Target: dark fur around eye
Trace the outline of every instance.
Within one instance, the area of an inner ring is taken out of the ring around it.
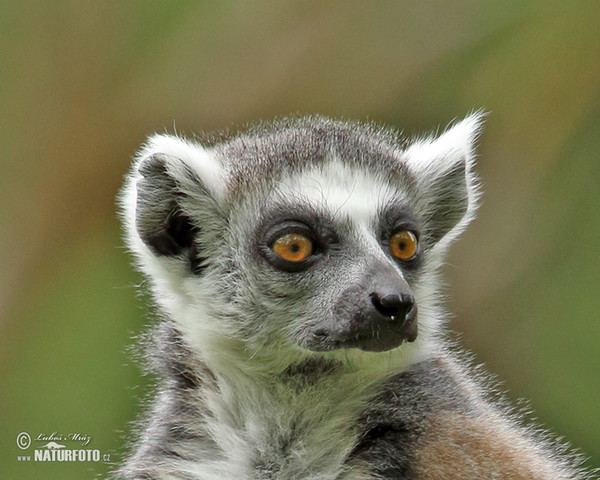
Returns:
[[[290,272],[298,272],[307,269],[320,259],[326,249],[326,245],[321,242],[318,236],[311,227],[297,220],[287,220],[271,226],[262,237],[258,245],[263,257],[274,267],[280,270]],[[299,234],[309,239],[312,243],[313,250],[311,255],[304,259],[296,262],[287,260],[283,258],[273,251],[273,244],[280,238],[289,234]]]
[[[338,242],[337,237],[332,228],[326,226],[322,216],[308,208],[300,210],[280,207],[273,216],[269,216],[269,221],[262,224],[257,230],[255,243],[261,255],[276,269],[289,272],[298,272],[308,269],[322,258],[329,250],[332,245]],[[291,233],[303,235],[311,240],[313,248],[312,254],[305,259],[297,262],[287,261],[276,254],[272,249],[274,243],[278,238]]]
[[[418,221],[410,209],[401,203],[390,205],[380,213],[380,227],[379,238],[384,249],[389,252],[390,246],[389,241],[397,232],[408,231],[412,233],[416,236],[418,243],[418,247],[417,254],[412,258],[408,260],[402,260],[390,255],[398,263],[405,269],[417,269],[421,263],[423,248]]]
[[[417,220],[410,208],[401,203],[397,203],[388,206],[381,210],[379,214],[380,224],[380,238],[388,238],[400,231],[405,230],[414,232],[419,238],[419,225]]]

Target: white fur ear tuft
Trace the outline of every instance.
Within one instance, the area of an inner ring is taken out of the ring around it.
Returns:
[[[475,143],[483,124],[484,112],[478,112],[451,127],[438,137],[415,141],[404,153],[405,164],[414,174],[418,192],[417,203],[428,226],[428,236],[432,242],[437,243],[445,237],[445,245],[449,244],[466,226],[473,219],[478,203],[478,180],[473,168]]]
[[[199,249],[203,227],[217,216],[220,202],[226,195],[226,182],[224,170],[214,154],[201,146],[178,137],[167,135],[153,135],[137,154],[137,158],[121,195],[122,216],[127,227],[129,246],[139,257],[144,268],[156,263],[155,258],[185,264],[192,273],[199,273],[203,267],[204,255]]]
[[[200,145],[176,136],[163,134],[155,134],[149,138],[146,144],[138,154],[139,161],[154,155],[159,155],[177,158],[194,173],[196,174],[203,184],[217,200],[223,199],[226,194],[225,182],[222,168],[218,161],[212,153]],[[177,168],[174,164],[173,168]]]
[[[472,163],[475,144],[481,130],[486,113],[479,111],[467,117],[458,123],[450,127],[443,133],[439,137],[416,141],[406,151],[407,164],[412,171],[422,174],[451,170],[458,162]]]

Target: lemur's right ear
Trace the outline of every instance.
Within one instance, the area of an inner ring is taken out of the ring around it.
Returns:
[[[156,257],[171,257],[192,252],[195,248],[195,237],[204,217],[214,211],[219,202],[224,196],[224,183],[221,166],[213,154],[200,146],[177,137],[166,135],[157,135],[150,138],[145,147],[139,153],[123,197],[124,216],[129,230],[131,246],[140,255],[139,242],[133,241],[132,236],[139,238],[142,242]]]

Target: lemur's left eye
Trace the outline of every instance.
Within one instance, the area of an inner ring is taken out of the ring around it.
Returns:
[[[418,240],[415,234],[410,231],[400,231],[391,236],[389,243],[391,254],[397,258],[405,261],[413,259],[417,255],[418,249]]]
[[[313,243],[310,239],[303,235],[295,233],[291,233],[282,236],[276,239],[271,248],[277,255],[285,260],[292,262],[299,262],[310,256],[313,252]]]

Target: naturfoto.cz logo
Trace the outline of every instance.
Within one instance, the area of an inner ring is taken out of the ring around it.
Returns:
[[[38,462],[89,462],[110,461],[110,455],[106,454],[101,454],[100,450],[96,449],[85,448],[91,441],[91,436],[78,433],[71,433],[66,435],[56,432],[49,435],[40,432],[33,440],[36,442],[44,442],[38,446],[34,446],[33,455],[21,455],[17,456],[17,460],[27,462],[33,461]],[[22,432],[17,435],[16,442],[19,449],[24,450],[28,450],[32,445],[32,438],[27,432]],[[79,445],[70,446],[64,445],[68,442],[75,442]]]

